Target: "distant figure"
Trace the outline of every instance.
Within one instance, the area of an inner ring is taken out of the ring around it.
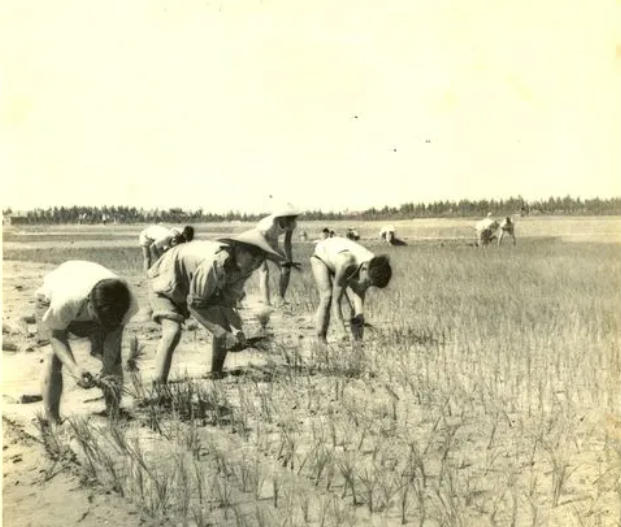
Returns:
[[[394,241],[396,230],[395,232],[395,227],[392,225],[386,225],[381,228],[379,235],[381,239],[390,245],[392,245],[393,239]]]
[[[277,262],[271,257],[272,263],[277,263],[280,275],[278,295],[280,304],[286,303],[285,298],[290,279],[291,267],[295,265],[292,253],[292,242],[293,232],[297,226],[297,218],[301,212],[288,202],[272,214],[259,221],[256,227],[257,231],[263,235],[274,251],[282,256],[282,262]],[[271,305],[269,282],[269,269],[267,260],[265,260],[260,267],[259,285],[262,302],[267,305]],[[279,249],[279,238],[284,235],[283,249]]]
[[[497,232],[500,226],[500,222],[488,215],[488,216],[475,224],[476,238],[477,236],[476,245],[479,247],[485,246],[491,243],[496,237]]]
[[[325,343],[330,322],[331,316],[341,337],[345,337],[348,326],[355,341],[363,338],[365,321],[363,311],[366,291],[371,287],[385,288],[391,280],[392,272],[388,256],[384,255],[376,256],[360,244],[342,237],[337,237],[319,241],[311,258],[312,273],[320,295],[320,303],[316,315],[316,329],[319,340]],[[341,302],[344,296],[348,301],[352,315],[347,325],[343,318]]]
[[[300,241],[306,242],[307,240],[308,242],[308,235],[306,231],[307,230],[301,230],[299,236]]]
[[[36,292],[36,316],[38,340],[42,342],[50,341],[51,351],[44,360],[42,386],[43,405],[46,418],[52,424],[60,423],[60,402],[63,390],[63,370],[74,378],[80,388],[87,389],[96,385],[102,389],[108,416],[113,417],[119,408],[123,379],[121,348],[123,330],[128,321],[138,310],[137,301],[125,281],[108,269],[96,263],[85,261],[67,261],[46,275],[42,285]],[[95,376],[78,363],[70,336],[90,339],[90,355],[102,362],[101,374],[107,379],[105,384],[98,384]]]
[[[500,245],[505,235],[506,234],[511,236],[513,241],[513,245],[516,245],[516,241],[514,229],[515,225],[509,216],[507,216],[500,225],[500,231],[498,239],[498,245]]]
[[[322,230],[321,235],[321,239],[326,239],[330,237],[331,233],[330,229],[326,227]]]
[[[175,227],[170,229],[161,225],[151,225],[142,231],[139,236],[139,244],[142,248],[143,256],[143,268],[146,273],[153,263],[157,260],[170,248],[181,243],[192,241],[194,238],[194,228],[188,225],[181,230]]]
[[[348,228],[346,234],[346,238],[352,240],[352,241],[356,241],[360,240],[360,235],[358,231],[356,229],[352,228]]]
[[[332,229],[330,229],[329,232],[329,238],[333,238],[337,236],[336,232]]]

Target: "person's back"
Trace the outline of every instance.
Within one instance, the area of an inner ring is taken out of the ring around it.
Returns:
[[[498,221],[490,217],[486,217],[476,223],[475,227],[477,232],[490,231],[496,230],[499,226]]]
[[[358,264],[368,261],[374,257],[373,253],[358,243],[347,238],[343,237],[332,237],[318,242],[315,247],[314,255],[320,259],[333,271],[336,269],[336,258],[338,254],[346,251],[352,254]]]
[[[154,242],[158,240],[162,239],[166,237],[170,234],[170,229],[162,225],[154,224],[144,229],[140,234],[139,238],[139,242],[141,246],[150,246]]]

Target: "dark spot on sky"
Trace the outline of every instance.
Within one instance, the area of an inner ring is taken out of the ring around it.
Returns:
[[[431,143],[431,140],[430,139],[426,139],[425,143],[426,142],[427,143]]]
[[[394,152],[397,152],[397,149],[395,148],[394,147],[392,151]]]

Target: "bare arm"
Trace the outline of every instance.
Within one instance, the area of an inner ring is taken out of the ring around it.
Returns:
[[[333,316],[338,328],[344,332],[349,328],[344,322],[342,310],[342,299],[349,284],[349,278],[355,270],[356,264],[353,256],[347,253],[342,253],[339,257],[336,272],[333,281],[332,308],[333,312]]]
[[[205,311],[189,306],[189,311],[192,316],[211,333],[214,337],[219,338],[223,337],[227,333],[227,329],[220,324],[214,321],[206,315]]]
[[[66,330],[52,330],[51,338],[50,340],[54,354],[62,362],[63,366],[66,366],[73,374],[77,373],[79,368],[76,362],[68,342]]]
[[[293,261],[292,250],[292,246],[293,230],[287,230],[284,235],[284,250],[286,257],[289,262]]]
[[[86,370],[80,367],[76,362],[68,342],[66,330],[52,330],[50,341],[54,353],[64,366],[68,368],[71,375],[75,377],[79,382],[78,383],[81,387],[86,388],[92,386],[93,378],[91,374]]]

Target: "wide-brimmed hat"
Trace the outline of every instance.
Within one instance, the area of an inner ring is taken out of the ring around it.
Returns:
[[[282,217],[295,217],[300,215],[300,210],[294,206],[290,203],[286,203],[273,209],[272,216],[277,218]]]
[[[279,262],[286,261],[286,257],[271,246],[261,232],[255,229],[252,229],[233,236],[218,240],[229,245],[236,244],[243,244],[252,246],[258,248],[266,253],[266,257],[272,260],[279,261]]]

